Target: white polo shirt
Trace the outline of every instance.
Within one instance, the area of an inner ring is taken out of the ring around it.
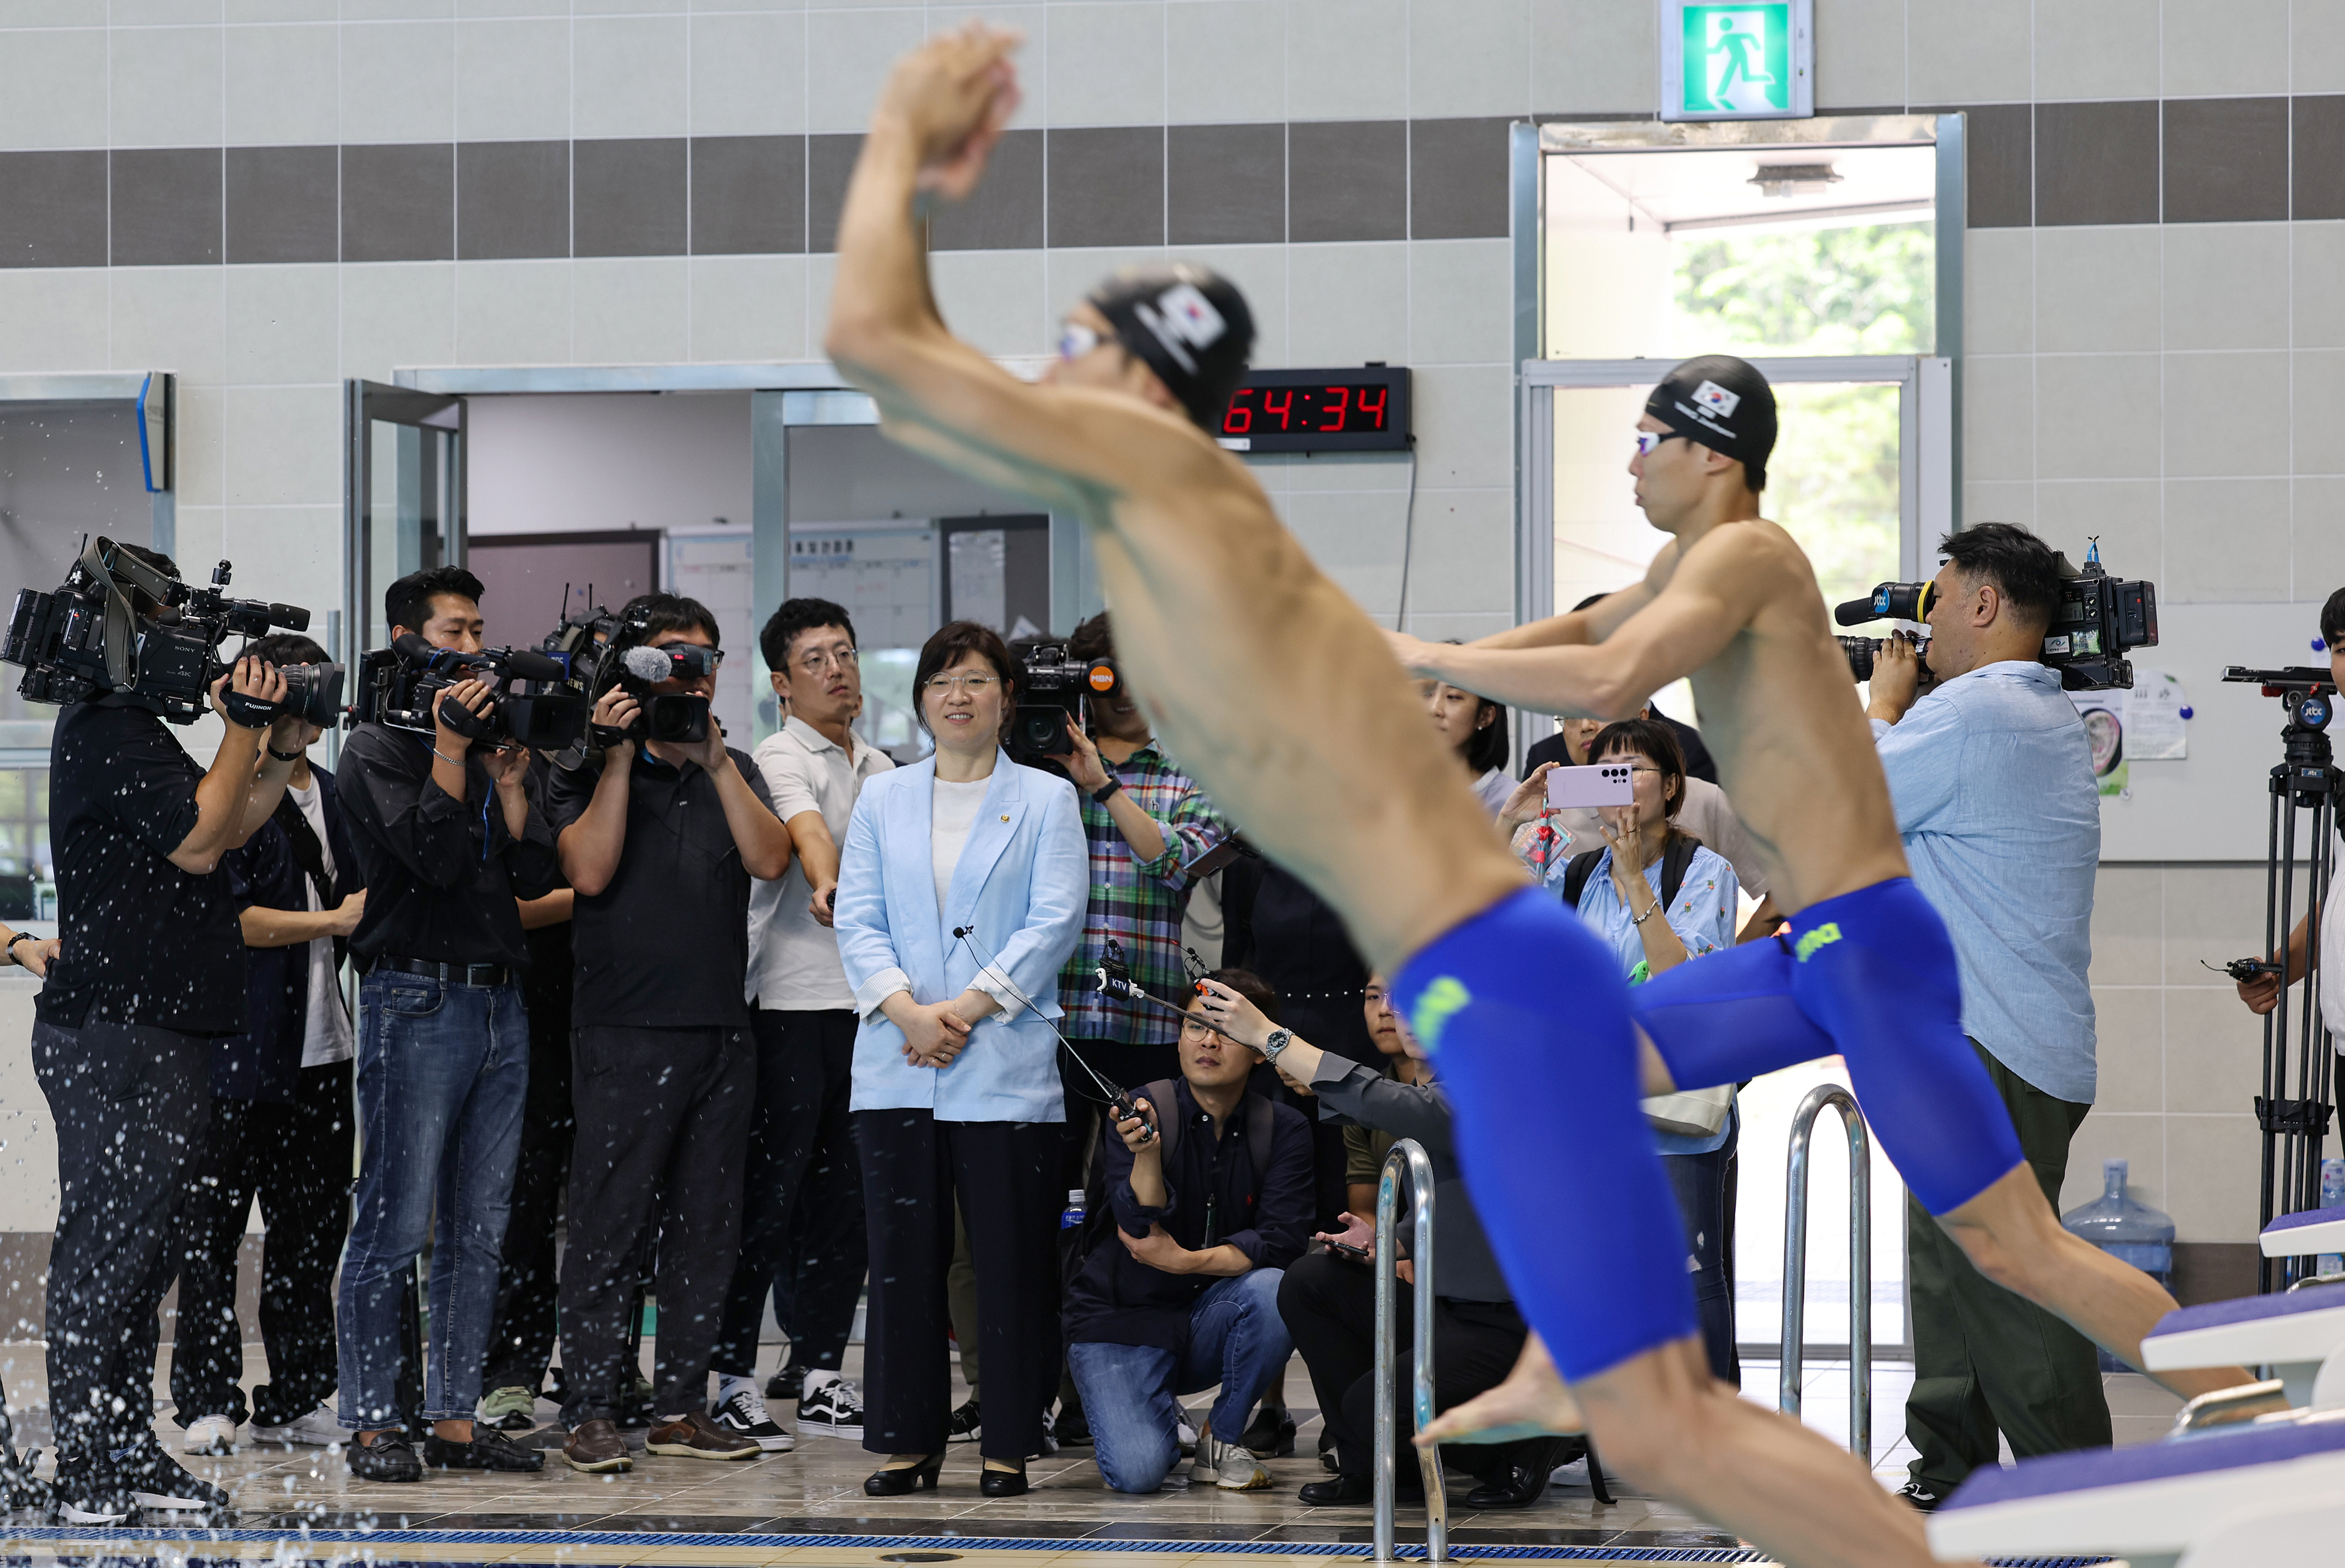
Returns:
[[[840,964],[835,933],[810,914],[811,885],[795,855],[789,869],[780,880],[753,882],[748,917],[749,952],[746,995],[762,1008],[771,1010],[853,1010],[856,999]],[[783,729],[759,744],[753,754],[777,814],[785,823],[807,810],[819,812],[835,842],[842,844],[861,787],[868,778],[895,767],[891,758],[851,734],[852,754],[794,715]]]

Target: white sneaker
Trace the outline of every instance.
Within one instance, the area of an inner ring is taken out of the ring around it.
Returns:
[[[180,1449],[187,1454],[208,1455],[228,1455],[235,1452],[235,1421],[226,1415],[208,1415],[197,1419],[187,1428]]]
[[[291,1422],[278,1426],[254,1426],[248,1434],[250,1441],[259,1443],[330,1447],[342,1446],[350,1441],[350,1433],[340,1426],[333,1411],[321,1404]]]
[[[1192,1483],[1210,1482],[1222,1489],[1246,1492],[1268,1489],[1274,1483],[1271,1474],[1241,1442],[1221,1442],[1208,1428],[1201,1433],[1191,1472]]]

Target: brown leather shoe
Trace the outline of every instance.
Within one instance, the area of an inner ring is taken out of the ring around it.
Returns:
[[[764,1451],[755,1439],[725,1433],[701,1411],[695,1410],[674,1422],[655,1423],[647,1434],[647,1452],[665,1455],[716,1461],[733,1461],[756,1458]]]
[[[593,1472],[632,1471],[634,1462],[614,1421],[599,1418],[586,1421],[572,1431],[562,1451],[564,1462],[576,1471]]]

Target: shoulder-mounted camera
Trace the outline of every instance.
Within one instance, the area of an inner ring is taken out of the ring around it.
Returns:
[[[2135,676],[2130,661],[2121,656],[2134,648],[2158,644],[2156,586],[2147,581],[2117,579],[2106,573],[2098,557],[2096,541],[2091,543],[2083,568],[2073,567],[2063,553],[2057,559],[2063,584],[2043,642],[2041,662],[2060,673],[2063,689],[2074,692],[2132,687]],[[1837,604],[1833,618],[1843,627],[1887,619],[1919,624],[1926,620],[1934,592],[1933,582],[1878,583],[1871,596]],[[1844,635],[1839,637],[1855,681],[1869,681],[1883,639]],[[1926,627],[1915,632],[1926,651]]]
[[[1064,643],[1039,642],[1024,646],[1020,657],[1020,679],[1009,749],[1017,760],[1064,755],[1072,750],[1066,723],[1081,723],[1083,698],[1095,697],[1103,700],[1120,694],[1124,689],[1113,659],[1103,656],[1088,660],[1074,659]]]

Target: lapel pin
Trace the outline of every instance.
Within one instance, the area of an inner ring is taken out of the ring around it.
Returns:
[[[1005,823],[1010,820],[1009,814],[1001,814],[1000,820]]]

